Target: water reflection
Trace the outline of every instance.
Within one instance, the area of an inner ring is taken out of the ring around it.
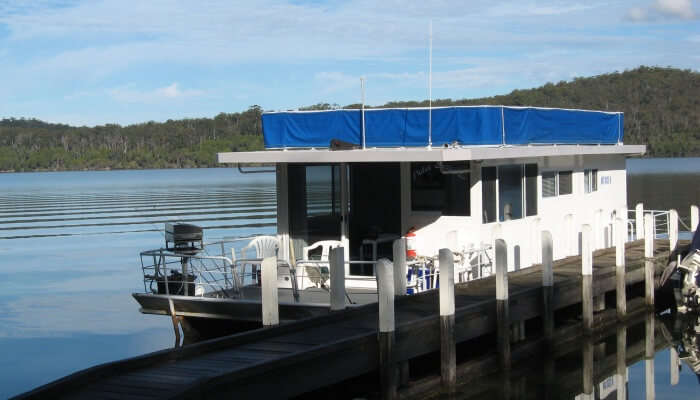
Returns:
[[[462,371],[474,371],[474,379],[461,378],[455,398],[464,399],[498,398],[503,399],[573,399],[577,400],[596,399],[684,399],[697,398],[700,380],[700,321],[699,317],[668,313],[660,316],[649,313],[591,337],[580,337],[567,344],[557,344],[532,356],[514,360],[510,371],[481,377],[470,361],[457,367]]]

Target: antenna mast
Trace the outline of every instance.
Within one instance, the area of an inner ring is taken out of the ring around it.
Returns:
[[[362,123],[361,127],[362,143],[362,148],[364,149],[366,148],[365,131],[365,115],[364,111],[365,101],[365,77],[360,77],[361,85],[361,117]]]
[[[428,133],[428,148],[432,148],[432,18],[429,25],[429,86],[429,110]]]

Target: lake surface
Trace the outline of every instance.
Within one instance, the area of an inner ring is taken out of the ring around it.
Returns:
[[[191,222],[204,227],[206,240],[275,233],[275,191],[273,174],[242,174],[230,168],[214,169],[25,173],[0,174],[0,329],[0,398],[8,397],[93,365],[171,347],[174,339],[170,321],[166,318],[141,314],[130,293],[144,291],[138,252],[163,246],[163,223],[169,221]],[[682,218],[689,214],[688,205],[700,203],[700,158],[676,160],[629,160],[628,204],[633,205],[644,198],[645,208],[665,209],[676,207]],[[687,399],[678,388],[658,383],[669,379],[660,377],[656,386],[658,397]],[[696,393],[699,389],[695,375],[686,370],[681,373],[681,384]],[[630,369],[630,386],[638,379],[633,365]],[[663,367],[660,363],[656,373],[662,373]]]

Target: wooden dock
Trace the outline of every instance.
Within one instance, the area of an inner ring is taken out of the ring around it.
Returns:
[[[377,370],[379,365],[378,322],[378,305],[374,303],[321,316],[238,334],[93,367],[73,374],[21,395],[16,398],[127,398],[141,399],[164,398],[213,398],[234,396],[238,398],[289,398]],[[393,346],[395,361],[400,362],[441,350],[438,290],[416,295],[397,297],[395,301],[395,342]],[[495,333],[497,324],[496,309],[496,282],[494,276],[483,279],[455,285],[454,331],[456,343]],[[540,265],[508,273],[510,314],[511,323],[538,318],[542,309],[542,275]],[[555,261],[554,266],[554,286],[551,304],[555,311],[581,304],[582,287],[581,257],[577,256]],[[616,293],[615,247],[594,252],[593,261],[593,296],[597,297],[609,292]],[[637,241],[626,244],[626,286],[644,286],[644,242]],[[669,241],[655,240],[654,258],[657,276],[662,271],[668,257]],[[599,310],[594,316],[594,327],[598,317],[606,313]]]

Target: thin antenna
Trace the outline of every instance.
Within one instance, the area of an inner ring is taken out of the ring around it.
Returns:
[[[429,106],[428,139],[428,148],[432,148],[432,35],[432,18],[429,25]]]
[[[362,148],[364,149],[366,148],[365,131],[365,115],[364,111],[365,101],[365,77],[360,77],[361,85],[361,119],[362,124],[361,128],[362,140]]]

